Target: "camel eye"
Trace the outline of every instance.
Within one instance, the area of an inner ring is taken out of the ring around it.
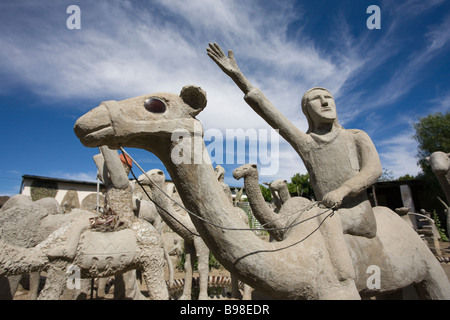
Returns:
[[[154,113],[163,113],[166,111],[166,107],[165,103],[161,100],[154,98],[148,98],[144,103],[144,107],[145,107],[147,111]]]

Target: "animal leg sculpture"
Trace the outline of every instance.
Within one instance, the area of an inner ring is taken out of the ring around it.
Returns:
[[[191,300],[192,287],[193,269],[194,264],[195,260],[195,249],[193,245],[185,241],[185,261],[184,265],[185,273],[185,281],[182,295],[179,300]]]
[[[68,274],[66,273],[69,262],[62,260],[53,260],[49,265],[47,272],[47,283],[50,279],[52,283],[48,283],[44,287],[39,296],[38,295],[38,300],[60,300],[62,296],[67,283],[68,283]]]
[[[198,300],[208,300],[208,291],[207,293],[208,286],[209,264],[209,250],[202,238],[198,237],[194,237],[194,243],[195,251],[197,255],[198,264],[199,282],[199,286],[200,288]]]
[[[147,298],[142,294],[140,290],[139,285],[136,274],[136,270],[132,270],[115,276],[115,280],[114,285],[115,286],[114,293],[114,300],[123,300],[127,299],[136,300],[147,300]]]
[[[39,291],[40,277],[40,272],[31,272],[29,275],[29,300],[36,300],[38,296]]]

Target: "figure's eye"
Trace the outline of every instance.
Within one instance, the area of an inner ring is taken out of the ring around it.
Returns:
[[[156,98],[148,98],[144,103],[144,107],[145,107],[147,111],[154,113],[164,113],[166,110],[166,106],[164,102],[163,101]]]

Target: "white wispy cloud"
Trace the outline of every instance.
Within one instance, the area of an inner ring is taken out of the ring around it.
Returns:
[[[185,84],[198,84],[208,93],[208,106],[198,117],[206,129],[270,128],[243,100],[243,95],[231,80],[207,57],[205,49],[209,42],[218,41],[223,50],[233,49],[239,66],[250,80],[300,129],[307,130],[307,125],[299,103],[303,93],[312,86],[321,85],[331,90],[339,102],[345,99],[345,103],[338,104],[339,120],[345,124],[405,95],[415,86],[417,75],[435,55],[440,53],[449,41],[449,17],[427,30],[428,45],[425,50],[412,52],[407,62],[391,75],[385,86],[373,92],[355,91],[353,87],[370,77],[372,71],[398,52],[395,45],[397,39],[396,28],[402,21],[394,19],[390,27],[375,41],[365,33],[355,37],[344,20],[337,24],[333,34],[314,40],[299,27],[295,41],[289,39],[287,31],[290,24],[307,14],[293,1],[255,1],[161,0],[148,2],[120,1],[78,1],[82,14],[82,30],[68,30],[65,25],[66,14],[64,5],[55,6],[53,1],[25,1],[18,3],[1,3],[0,9],[7,21],[18,20],[14,23],[2,23],[6,30],[0,34],[0,71],[9,77],[9,82],[25,86],[45,99],[69,100],[84,99],[122,99],[153,92],[164,91],[179,92]],[[307,172],[298,156],[286,142],[280,143],[280,169],[275,178],[288,178],[298,172]],[[386,2],[382,6],[396,17],[405,17],[408,10],[414,18],[442,4],[442,0],[424,2],[416,0],[401,5]],[[380,146],[382,158],[394,168],[399,168],[394,146],[403,148],[399,142],[391,141]],[[330,54],[320,50],[319,41],[335,42],[336,48]],[[404,150],[401,157],[412,156],[410,150]],[[74,173],[71,177],[88,178],[81,173]],[[14,10],[15,18],[7,17],[8,10]],[[29,13],[21,10],[25,2]],[[402,140],[411,148],[412,144],[409,140]]]
[[[95,171],[83,172],[70,172],[52,171],[54,172],[50,172],[49,176],[64,179],[79,181],[92,182],[96,182],[97,180],[97,172]]]
[[[394,179],[407,174],[414,176],[421,172],[421,168],[417,165],[417,152],[418,142],[413,138],[414,132],[411,130],[407,130],[381,142],[378,144],[382,151],[379,150],[380,159],[383,167],[393,172]]]

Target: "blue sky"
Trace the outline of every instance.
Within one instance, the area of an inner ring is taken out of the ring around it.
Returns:
[[[72,131],[77,118],[105,100],[120,100],[148,93],[165,91],[178,93],[185,84],[200,85],[208,93],[208,107],[198,116],[205,129],[214,129],[224,133],[226,129],[268,129],[267,124],[257,116],[243,100],[242,91],[207,57],[205,49],[209,42],[218,42],[225,51],[232,48],[241,69],[252,83],[260,88],[271,101],[302,130],[306,131],[307,123],[300,106],[301,97],[306,90],[315,86],[327,87],[335,97],[340,123],[346,128],[362,129],[370,135],[379,153],[383,168],[393,172],[395,177],[407,174],[416,175],[420,170],[417,165],[417,144],[412,137],[414,131],[411,124],[427,114],[438,112],[447,113],[450,108],[450,2],[442,0],[376,1],[288,1],[226,0],[76,1],[22,0],[0,2],[0,128],[3,150],[0,160],[0,195],[18,194],[22,175],[27,174],[81,180],[95,180],[97,170],[91,157],[99,151],[83,147]],[[261,182],[289,178],[297,172],[307,173],[301,161],[284,139],[279,142],[279,170],[274,174],[261,177]],[[147,170],[164,167],[160,161],[146,151],[129,149],[130,154]],[[66,25],[68,6],[75,4],[81,8],[81,30],[69,30]],[[369,30],[366,25],[368,5],[378,5],[381,10],[381,29]],[[232,170],[241,163],[227,163],[225,181],[232,186],[243,185],[232,178]]]

